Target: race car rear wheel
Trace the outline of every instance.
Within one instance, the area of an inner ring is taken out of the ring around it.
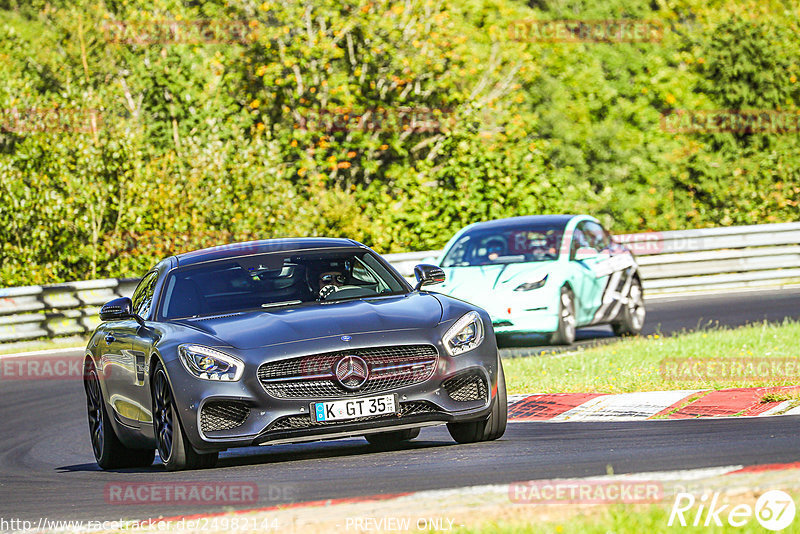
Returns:
[[[410,440],[414,439],[419,436],[420,432],[419,427],[414,429],[408,429],[372,434],[364,435],[365,439],[372,445],[380,447],[391,447]]]
[[[457,423],[448,423],[447,428],[452,438],[459,443],[470,443],[495,440],[499,438],[504,434],[507,424],[507,398],[503,367],[499,361],[497,385],[497,390],[489,417],[481,421]]]
[[[558,328],[550,337],[550,343],[557,345],[569,345],[574,342],[576,333],[575,303],[574,296],[570,288],[566,286],[561,287],[559,303]]]
[[[84,373],[84,384],[87,400],[87,407],[90,436],[93,452],[99,467],[105,470],[121,468],[146,467],[153,463],[155,453],[154,449],[132,449],[125,446],[118,438],[111,423],[103,398],[97,371],[92,360],[87,360]]]
[[[201,454],[194,450],[187,438],[178,417],[174,399],[169,382],[162,364],[158,362],[154,370],[152,383],[153,421],[158,451],[165,468],[170,471],[193,469],[210,468],[215,466],[218,458],[218,452]]]
[[[618,320],[612,323],[612,329],[616,335],[636,335],[640,333],[644,323],[646,313],[644,304],[642,287],[640,281],[635,277],[631,284],[627,298],[627,302],[623,306],[619,313]]]

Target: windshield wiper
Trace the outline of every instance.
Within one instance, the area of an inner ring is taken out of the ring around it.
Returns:
[[[266,303],[261,305],[262,308],[267,308],[285,306],[291,305],[302,304],[302,300],[290,300],[292,301],[287,301],[271,303]]]

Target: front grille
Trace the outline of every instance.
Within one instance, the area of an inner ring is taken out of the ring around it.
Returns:
[[[317,399],[338,398],[386,391],[423,382],[431,377],[436,368],[438,357],[438,353],[435,347],[430,345],[412,345],[353,349],[300,357],[261,365],[258,371],[258,377],[267,393],[276,398],[294,398]],[[358,356],[366,362],[369,369],[369,377],[362,387],[356,391],[345,389],[336,378],[334,368],[341,358],[350,355]]]
[[[329,421],[317,422],[313,421],[310,415],[299,415],[287,416],[274,421],[268,428],[266,432],[296,430],[301,430],[311,428],[317,428],[346,423],[354,423],[375,420],[396,420],[415,415],[434,413],[439,413],[440,411],[436,406],[431,403],[424,401],[409,401],[411,402],[400,403],[400,410],[397,414],[383,415],[367,416],[340,421]]]
[[[457,375],[445,381],[443,386],[452,400],[459,402],[463,402],[481,400],[486,401],[488,389],[485,379],[482,374],[472,371]]]
[[[204,433],[223,430],[229,430],[242,425],[246,420],[249,414],[249,408],[244,404],[240,402],[226,401],[210,401],[202,407],[200,418],[201,428]]]

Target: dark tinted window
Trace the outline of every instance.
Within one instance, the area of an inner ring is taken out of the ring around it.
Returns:
[[[166,319],[220,314],[255,309],[266,309],[322,302],[403,293],[407,287],[387,270],[373,254],[362,249],[331,252],[284,252],[250,256],[206,263],[177,270],[167,279],[161,314]]]
[[[563,227],[545,226],[515,226],[495,229],[477,229],[461,236],[448,252],[442,262],[442,267],[469,266],[553,260],[558,258],[560,245],[564,231]]]
[[[132,299],[132,308],[135,313],[144,318],[148,318],[152,305],[153,297],[156,284],[158,277],[158,273],[154,271],[147,274],[139,284],[134,292]]]

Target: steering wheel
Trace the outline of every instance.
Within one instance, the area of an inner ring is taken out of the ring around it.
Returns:
[[[332,284],[330,284],[321,288],[319,294],[320,300],[325,300],[332,294],[336,292],[348,289],[360,289],[360,286],[352,285],[346,285],[338,287]]]

